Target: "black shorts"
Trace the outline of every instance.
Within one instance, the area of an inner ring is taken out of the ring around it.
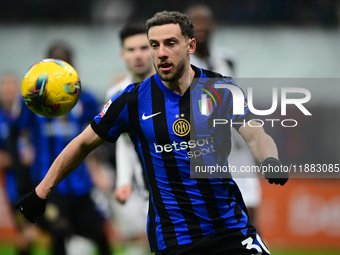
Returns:
[[[259,236],[256,232],[255,228],[250,227],[246,236],[243,234],[240,229],[232,230],[227,230],[223,232],[215,233],[211,235],[207,236],[196,242],[188,244],[172,247],[166,249],[161,251],[155,252],[155,255],[204,255],[208,254],[225,255],[244,255],[255,254],[270,255],[269,251]]]

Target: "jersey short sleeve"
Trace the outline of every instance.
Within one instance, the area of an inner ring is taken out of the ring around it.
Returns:
[[[226,83],[232,84],[234,85],[242,92],[243,96],[244,103],[243,104],[244,110],[243,114],[237,115],[239,114],[234,114],[234,111],[233,111],[235,96],[229,96],[227,100],[228,104],[227,117],[232,120],[232,125],[238,132],[240,127],[246,125],[245,123],[246,123],[251,120],[257,118],[257,116],[250,112],[248,105],[246,96],[242,89],[230,78],[226,78],[228,79],[225,79]]]
[[[104,106],[102,110],[94,119],[91,123],[92,128],[100,137],[109,142],[116,142],[121,133],[129,131],[128,106],[128,102],[129,92],[135,88],[135,84],[131,84],[121,92],[111,98]]]

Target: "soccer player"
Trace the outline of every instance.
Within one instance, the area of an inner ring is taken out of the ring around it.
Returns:
[[[191,64],[220,73],[225,76],[232,76],[235,72],[235,56],[231,51],[214,47],[211,44],[211,35],[214,25],[214,14],[209,6],[201,4],[196,4],[189,7],[186,12],[190,17],[194,23],[194,27],[196,43],[196,49],[195,53],[191,55]],[[242,167],[252,166],[256,165],[254,158],[249,149],[249,148],[236,129],[231,129],[232,150],[228,156],[228,162],[231,167],[234,167],[238,170],[231,175],[241,191],[243,199],[247,207],[249,217],[251,222],[258,228],[257,221],[257,210],[261,201],[261,188],[259,179],[257,173],[253,172],[243,173],[240,171]]]
[[[233,120],[242,124],[234,125],[247,143],[256,159],[264,166],[281,166],[276,146],[272,138],[265,133],[262,127],[251,128],[247,123],[255,127],[257,122],[250,120],[252,116],[247,106],[243,115],[233,115],[233,96],[229,89],[217,88],[228,84],[230,89],[235,90],[236,86],[230,78],[190,65],[190,54],[194,53],[196,44],[193,23],[187,16],[178,12],[163,11],[147,21],[147,33],[156,74],[140,83],[129,85],[124,91],[113,97],[91,124],[65,148],[54,162],[43,180],[37,187],[19,201],[16,206],[30,221],[34,221],[37,215],[43,213],[49,195],[62,179],[80,164],[90,152],[106,141],[115,142],[120,134],[127,131],[131,132],[131,138],[135,145],[140,159],[147,174],[150,188],[149,211],[147,228],[150,247],[157,255],[170,254],[270,254],[250,222],[235,182],[230,178],[190,178],[192,155],[206,143],[197,137],[202,135],[211,137],[229,129],[221,125],[214,126],[211,120],[201,113],[198,101],[207,97],[203,88],[216,78],[220,81],[215,85],[223,106],[213,108],[215,118]],[[228,136],[207,140],[210,149],[219,154],[208,154],[206,146],[200,160],[220,165],[227,163],[226,151],[220,151],[221,145],[230,148],[230,132]],[[283,185],[288,179],[288,173],[280,173],[278,177],[275,172],[266,176],[270,182]]]
[[[192,20],[194,24],[194,33],[196,41],[196,48],[195,52],[191,57],[191,63],[194,63],[202,68],[212,70],[226,76],[232,76],[235,72],[235,54],[232,50],[225,48],[218,48],[213,46],[211,39],[212,33],[214,29],[215,24],[215,20],[213,12],[209,6],[202,4],[194,4],[187,8],[186,12]]]
[[[75,234],[92,240],[95,244],[102,255],[106,255],[110,254],[110,246],[104,230],[104,220],[91,197],[91,191],[93,190],[97,175],[93,171],[97,169],[90,168],[88,162],[83,162],[71,173],[64,179],[51,195],[46,208],[46,213],[37,219],[38,224],[49,232],[51,236],[52,245],[51,249],[53,255],[62,255],[66,254],[66,241]],[[82,91],[78,102],[74,108],[68,113],[62,116],[55,118],[46,118],[33,113],[24,104],[18,123],[19,129],[28,129],[30,132],[30,139],[35,151],[36,156],[31,167],[31,173],[33,184],[37,185],[41,181],[48,170],[49,166],[66,145],[82,131],[90,122],[96,114],[99,108],[98,104],[94,96],[88,92]],[[58,42],[50,46],[47,53],[47,57],[63,60],[73,65],[72,58],[72,50],[64,43]]]

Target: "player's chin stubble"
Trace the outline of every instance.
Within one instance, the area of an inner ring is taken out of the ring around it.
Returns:
[[[163,74],[161,70],[154,65],[161,80],[167,82],[172,82],[176,81],[180,78],[181,78],[184,72],[185,66],[185,59],[183,59],[177,66],[173,64],[172,67],[174,67],[170,70],[174,73],[171,74],[171,72],[168,74]]]

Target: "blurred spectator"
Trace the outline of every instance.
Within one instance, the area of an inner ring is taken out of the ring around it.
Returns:
[[[211,35],[214,25],[214,16],[210,7],[203,5],[195,5],[188,7],[187,12],[191,18],[194,24],[196,43],[197,43],[195,53],[190,56],[191,63],[199,67],[217,72],[225,76],[231,76],[234,72],[235,65],[234,62],[234,55],[224,49],[213,48],[211,45]],[[250,221],[258,228],[256,224],[256,219],[257,209],[261,200],[261,189],[259,180],[257,177],[256,173],[233,173],[233,177],[240,189],[249,214]],[[231,128],[232,140],[232,149],[228,157],[228,162],[230,166],[235,166],[239,171],[241,166],[252,166],[256,164],[249,148],[239,133],[233,128]]]
[[[195,53],[191,57],[191,63],[205,69],[213,70],[226,76],[234,74],[235,68],[234,54],[231,50],[225,49],[217,49],[212,47],[211,42],[211,38],[214,26],[214,15],[210,7],[203,5],[193,5],[187,9],[187,12],[190,16],[194,24],[196,44],[196,49]]]

